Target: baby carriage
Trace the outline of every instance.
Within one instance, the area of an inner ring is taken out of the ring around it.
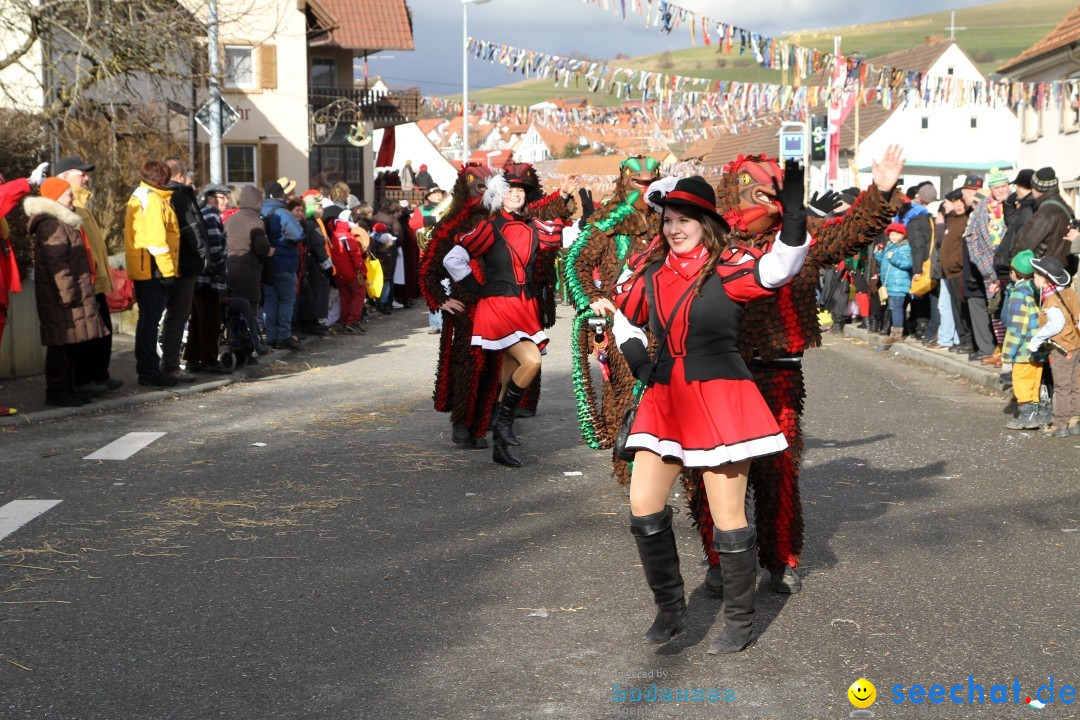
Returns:
[[[222,322],[219,343],[219,363],[231,371],[239,365],[257,362],[254,354],[256,349],[254,339],[259,331],[256,327],[253,331],[248,321],[253,315],[249,302],[242,298],[222,298]]]

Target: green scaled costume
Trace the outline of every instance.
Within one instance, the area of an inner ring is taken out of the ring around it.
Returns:
[[[596,317],[589,304],[601,299],[610,299],[615,284],[629,257],[646,249],[658,231],[658,217],[646,203],[645,196],[650,184],[659,178],[659,162],[643,155],[625,159],[621,164],[615,195],[598,208],[586,222],[565,258],[565,278],[569,296],[576,309],[571,345],[573,367],[572,380],[581,431],[585,444],[594,449],[611,449],[620,423],[632,401],[636,380],[617,348],[609,327],[599,334],[590,328],[589,320]],[[589,359],[590,355],[596,356],[604,376],[602,403],[598,406]],[[615,476],[622,485],[630,481],[628,464],[615,458]]]

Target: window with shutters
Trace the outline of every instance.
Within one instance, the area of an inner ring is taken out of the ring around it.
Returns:
[[[279,175],[278,168],[278,145],[271,143],[263,143],[259,145],[259,185],[264,186],[268,183],[278,179]]]
[[[225,183],[229,185],[252,184],[256,183],[256,145],[225,145]]]
[[[251,45],[226,45],[224,49],[224,59],[223,74],[224,86],[228,88],[250,89],[255,87],[254,49]]]
[[[259,45],[257,51],[259,68],[258,72],[259,87],[264,90],[277,88],[277,77],[276,46],[267,44]]]

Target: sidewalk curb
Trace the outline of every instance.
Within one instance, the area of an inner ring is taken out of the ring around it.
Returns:
[[[889,354],[895,354],[960,377],[999,393],[1004,392],[1005,386],[1000,376],[1002,371],[998,368],[981,367],[967,361],[958,359],[954,355],[944,351],[935,351],[927,349],[917,342],[902,341],[892,345]],[[845,324],[843,331],[844,335],[876,345],[880,344],[885,336],[873,335],[867,330]]]
[[[264,356],[260,356],[260,364],[256,366],[247,366],[225,378],[187,385],[170,390],[156,390],[96,401],[74,408],[58,408],[4,417],[0,417],[0,427],[11,426],[23,426],[73,417],[94,414],[128,408],[151,403],[191,396],[211,391],[256,377],[258,373],[266,368],[269,361],[277,360],[294,354],[298,351],[287,351],[276,350]],[[301,341],[301,349],[319,338],[309,337]]]

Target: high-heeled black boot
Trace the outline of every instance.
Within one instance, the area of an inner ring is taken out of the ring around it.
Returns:
[[[493,442],[493,461],[498,464],[504,465],[509,467],[518,468],[522,466],[522,462],[517,458],[511,454],[508,446],[496,440]]]
[[[511,379],[507,381],[505,393],[496,411],[495,422],[492,429],[495,443],[516,447],[521,445],[513,430],[513,424],[515,416],[515,411],[524,396],[525,389],[518,386]]]
[[[756,532],[753,524],[746,527],[728,531],[713,530],[713,549],[718,553],[723,575],[724,611],[725,626],[720,635],[711,642],[708,650],[709,654],[727,654],[741,651],[754,643],[753,630],[754,600],[757,578]]]
[[[634,537],[647,581],[653,592],[658,611],[655,620],[644,636],[648,641],[659,644],[667,642],[685,630],[687,617],[683,580],[681,576],[675,538],[672,526],[672,509],[667,505],[663,511],[645,516],[630,515],[630,528]]]

